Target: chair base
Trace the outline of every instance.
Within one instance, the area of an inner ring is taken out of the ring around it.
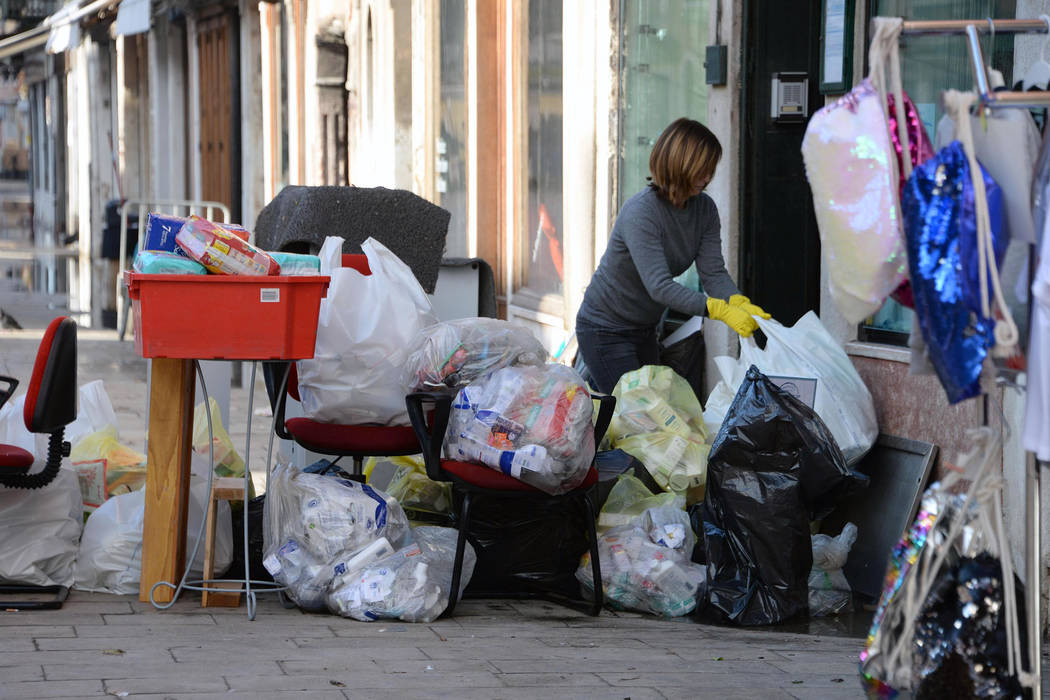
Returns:
[[[53,598],[46,600],[12,600],[0,599],[0,610],[6,611],[27,610],[41,610],[60,609],[68,596],[69,587],[57,585],[45,586],[15,585],[0,585],[0,594],[30,594],[53,595]]]

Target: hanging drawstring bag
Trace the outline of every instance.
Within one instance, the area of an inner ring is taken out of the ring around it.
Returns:
[[[997,357],[1013,354],[1019,334],[1003,297],[998,271],[1008,242],[1002,230],[1002,191],[975,160],[968,113],[977,96],[950,90],[944,94],[946,110],[956,116],[960,137],[914,171],[903,192],[902,204],[915,309],[930,359],[951,404],[979,394],[982,365],[990,349]]]
[[[916,521],[893,550],[887,571],[886,581],[860,661],[862,681],[869,698],[891,697],[902,691],[913,691],[917,697],[1021,697],[1020,686],[1033,687],[1034,678],[1026,661],[1012,561],[1002,511],[1001,439],[992,429],[983,426],[968,433],[973,445],[941,482],[931,486],[924,495]],[[961,684],[968,692],[947,692],[946,685],[958,690]]]
[[[849,322],[858,323],[878,310],[886,298],[906,279],[907,263],[899,213],[898,166],[887,117],[887,92],[893,92],[896,104],[905,104],[901,88],[898,42],[902,24],[901,18],[873,18],[874,34],[869,51],[870,76],[843,97],[818,111],[810,120],[801,149],[813,197],[815,212],[829,275],[829,289],[836,306]],[[896,120],[896,135],[904,153],[912,152],[906,120]],[[906,178],[911,172],[911,158],[902,158]]]

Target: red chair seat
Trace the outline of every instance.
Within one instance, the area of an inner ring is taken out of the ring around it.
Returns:
[[[288,432],[292,434],[297,442],[316,452],[328,454],[357,453],[368,455],[394,455],[415,454],[421,452],[419,441],[412,426],[344,425],[323,423],[301,417],[287,419],[285,424]]]
[[[34,463],[34,458],[31,453],[21,448],[12,445],[0,444],[0,469],[8,470],[18,472],[27,470]]]
[[[539,494],[544,494],[544,492],[511,476],[490,467],[476,463],[453,460],[441,460],[441,467],[458,479],[481,489],[503,491],[532,492]],[[598,474],[595,468],[591,466],[584,480],[576,489],[586,489],[598,481]]]

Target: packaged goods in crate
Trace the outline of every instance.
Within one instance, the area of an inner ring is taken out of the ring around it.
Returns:
[[[590,395],[579,375],[572,369],[563,365],[549,364],[539,367],[505,367],[461,389],[453,404],[446,444],[447,452],[452,458],[480,462],[550,494],[557,495],[576,488],[585,479],[595,451],[592,423],[593,408]]]
[[[508,366],[541,366],[547,361],[547,352],[538,339],[527,329],[499,319],[481,318],[467,318],[441,322],[424,328],[417,336],[414,348],[405,365],[405,384],[416,390],[440,388],[460,388],[490,371]]]
[[[140,251],[166,252],[188,257],[187,251],[182,249],[175,238],[188,219],[185,217],[149,212],[147,216],[145,233],[139,247]],[[248,240],[249,232],[242,227],[234,224],[221,223],[216,225],[220,226],[228,232],[244,240]]]
[[[277,275],[280,269],[278,263],[268,254],[236,235],[223,225],[196,217],[190,217],[176,235],[176,241],[189,257],[203,264],[209,271],[219,274],[256,276],[261,275]]]
[[[270,252],[271,257],[278,263],[281,275],[296,276],[311,276],[320,274],[320,261],[319,257],[315,255],[301,254],[282,252]]]
[[[191,274],[202,275],[207,274],[207,269],[198,262],[180,254],[171,252],[142,250],[136,254],[133,264],[133,271],[149,274]]]

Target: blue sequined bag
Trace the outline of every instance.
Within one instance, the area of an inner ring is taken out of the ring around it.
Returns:
[[[915,308],[930,359],[951,403],[978,395],[981,367],[990,348],[995,345],[994,320],[983,311],[988,305],[982,302],[975,188],[971,180],[969,159],[961,142],[955,140],[929,160],[915,168],[902,193],[902,208],[911,281],[915,299]],[[996,267],[1000,264],[1008,242],[1002,226],[1003,206],[1001,189],[982,168]]]

